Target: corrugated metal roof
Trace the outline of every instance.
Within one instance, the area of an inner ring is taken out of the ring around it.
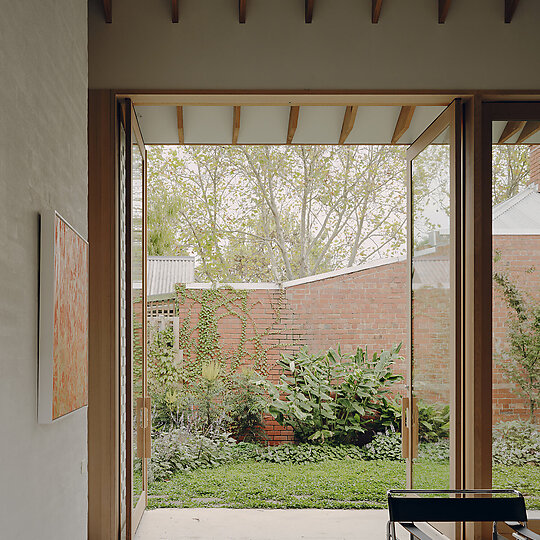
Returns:
[[[191,256],[163,257],[153,256],[148,258],[147,275],[147,293],[149,296],[163,294],[174,293],[176,283],[190,283],[194,281],[194,274],[195,258]]]
[[[492,230],[494,235],[535,235],[540,234],[540,196],[538,184],[534,183],[529,186],[513,197],[493,207],[493,228]]]

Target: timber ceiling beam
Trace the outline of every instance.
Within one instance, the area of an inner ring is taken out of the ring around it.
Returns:
[[[238,140],[240,125],[240,121],[241,107],[239,106],[234,106],[233,111],[233,123],[232,140],[232,144],[235,145],[237,144]]]
[[[519,3],[519,0],[505,0],[505,23],[511,23],[516,10]]]
[[[305,0],[305,23],[310,23],[312,22],[313,14],[314,0]]]
[[[439,0],[438,13],[438,20],[439,24],[444,24],[446,21],[447,16],[450,8],[451,2],[451,0]]]
[[[178,4],[179,0],[171,0],[171,17],[172,23],[178,23],[179,21],[179,6]]]
[[[106,23],[112,23],[112,0],[102,0],[103,7],[104,11],[104,15]]]
[[[379,22],[380,15],[382,6],[383,0],[372,0],[372,23],[375,24]]]
[[[410,126],[415,110],[416,106],[402,106],[400,112],[391,141],[392,144],[397,144],[400,139],[406,132]]]
[[[525,121],[508,121],[498,141],[498,144],[502,144],[509,140],[513,136],[520,131],[525,127],[526,123]]]
[[[520,144],[524,142],[540,130],[540,121],[528,121],[523,128],[517,140],[517,144]]]
[[[243,24],[246,22],[246,18],[247,0],[239,0],[239,23]]]
[[[183,107],[181,106],[177,106],[177,124],[178,134],[179,144],[184,144],[184,133],[183,112]]]
[[[348,136],[353,129],[356,117],[358,106],[347,106],[345,112],[341,132],[339,140],[339,144],[344,144]]]
[[[299,106],[291,106],[290,111],[288,129],[287,138],[286,140],[287,144],[292,144],[292,143],[297,127],[299,115]]]

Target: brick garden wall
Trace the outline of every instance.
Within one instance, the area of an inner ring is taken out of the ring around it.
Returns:
[[[402,355],[408,359],[407,340],[407,265],[403,260],[300,284],[291,284],[282,289],[274,288],[252,290],[248,292],[249,316],[246,331],[246,344],[242,364],[255,364],[257,368],[265,367],[269,380],[277,382],[281,373],[276,361],[281,353],[295,351],[305,344],[312,353],[341,345],[342,350],[349,352],[360,346],[373,353],[403,341]],[[416,374],[423,398],[436,402],[448,402],[447,388],[449,383],[448,349],[449,331],[447,321],[450,305],[447,289],[423,289],[414,292],[417,305],[416,327],[421,328],[425,339],[416,341],[417,354],[425,359]],[[540,300],[540,236],[495,236],[493,246],[503,254],[496,268],[506,268],[512,278],[533,297]],[[494,422],[527,417],[526,401],[516,395],[513,385],[508,382],[501,367],[495,364],[493,379]],[[223,355],[229,366],[234,360],[241,334],[241,320],[222,308],[219,314],[218,332]],[[500,293],[494,289],[493,320],[494,356],[505,352],[508,313]],[[270,445],[292,440],[292,433],[269,418],[266,427]],[[189,312],[192,321],[197,320],[201,307],[187,299],[180,307],[180,320],[184,319]],[[256,347],[265,349],[266,365],[261,366]],[[396,372],[406,375],[406,360],[396,365]],[[535,263],[539,266],[536,272],[528,271]],[[401,384],[395,391],[404,390]],[[261,334],[258,342],[254,337]]]

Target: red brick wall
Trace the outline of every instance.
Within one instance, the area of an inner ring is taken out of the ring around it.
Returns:
[[[527,402],[517,396],[514,384],[508,382],[504,372],[499,363],[502,356],[508,349],[507,333],[508,329],[507,321],[510,314],[503,299],[499,287],[493,286],[493,355],[494,359],[493,382],[493,400],[494,404],[493,413],[494,422],[528,418],[529,414]],[[540,303],[540,236],[499,236],[494,238],[494,249],[499,251],[501,255],[501,260],[494,264],[494,271],[505,271],[524,294],[525,298]]]
[[[406,261],[394,263],[307,283],[286,287],[283,292],[271,289],[250,291],[248,301],[250,308],[250,321],[246,332],[248,353],[254,353],[254,344],[249,339],[257,332],[266,331],[260,342],[267,351],[268,377],[274,382],[278,382],[280,371],[276,363],[280,353],[294,351],[305,344],[312,353],[341,346],[342,350],[350,352],[358,346],[365,347],[371,354],[403,341],[402,355],[407,359],[407,325],[408,314]],[[416,355],[423,360],[416,373],[422,396],[435,402],[448,402],[449,368],[449,329],[447,320],[450,308],[449,297],[444,289],[420,289],[414,294],[417,305],[415,327],[423,329],[416,341]],[[512,278],[525,290],[540,301],[540,236],[496,236],[494,240],[494,248],[502,253],[502,258],[496,268],[507,268]],[[508,383],[501,367],[495,364],[493,378],[494,422],[527,417],[527,403],[516,395],[513,385]],[[228,363],[233,356],[240,338],[240,319],[222,312],[217,331],[221,336],[221,346]],[[507,322],[508,314],[501,295],[494,289],[493,318],[493,340],[495,357],[506,349]],[[269,418],[266,431],[271,445],[292,440],[292,433]],[[193,321],[198,317],[198,307],[187,302],[179,307],[181,319],[191,308]],[[407,360],[396,366],[396,371],[405,375]],[[535,264],[539,267],[532,273],[527,271]],[[398,385],[396,391],[401,391],[404,386]],[[277,305],[280,316],[276,317]]]

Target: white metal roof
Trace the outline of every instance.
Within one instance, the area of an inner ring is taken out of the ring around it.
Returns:
[[[492,230],[494,235],[540,235],[540,195],[538,183],[533,183],[513,197],[497,205],[493,209],[493,226]]]
[[[147,268],[148,272],[147,277],[147,294],[150,296],[174,292],[176,283],[189,283],[194,281],[194,274],[195,258],[191,256],[184,256],[166,257],[152,256],[148,257]]]

